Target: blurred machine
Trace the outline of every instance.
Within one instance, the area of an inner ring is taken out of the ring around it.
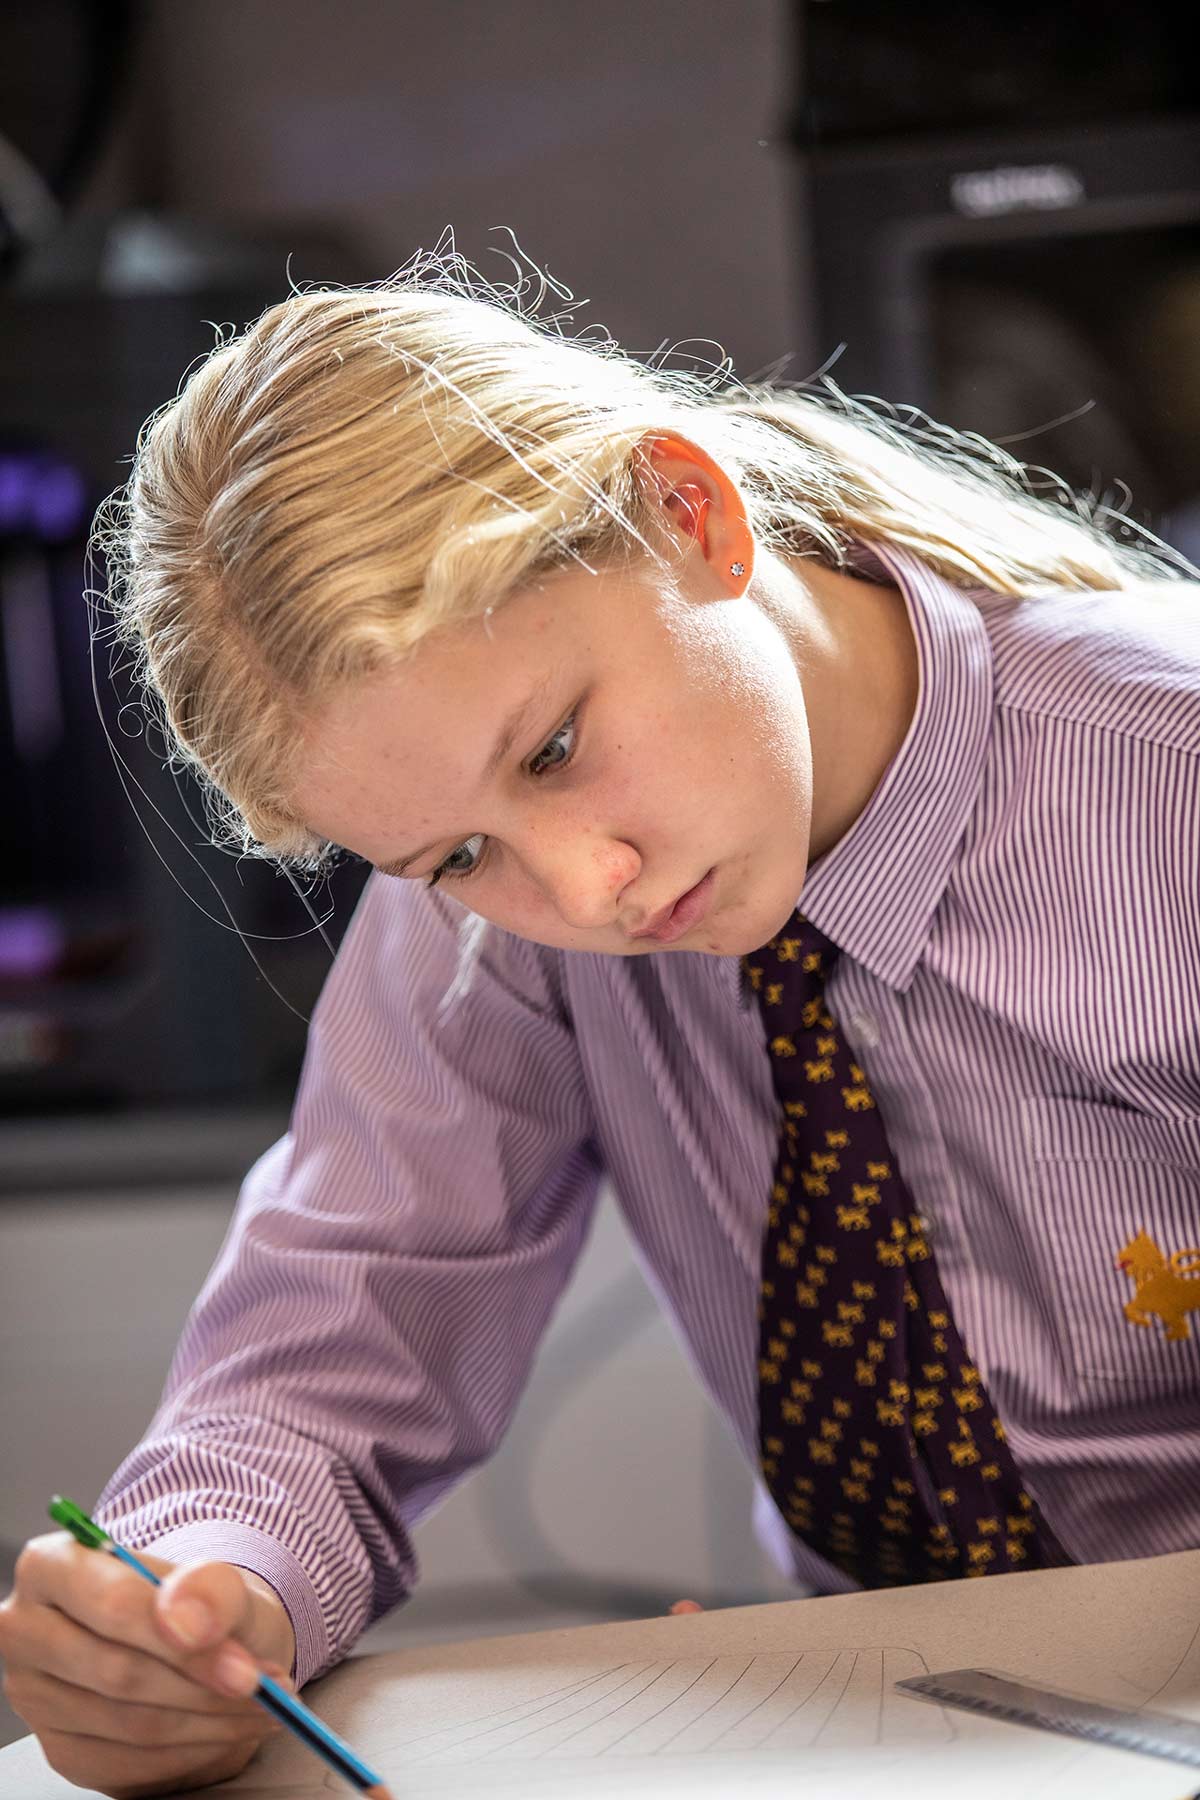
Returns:
[[[103,590],[103,562],[87,565],[86,540],[96,504],[125,480],[139,425],[174,392],[183,371],[214,343],[213,322],[242,325],[281,295],[287,255],[298,245],[230,244],[158,216],[128,215],[60,233],[28,257],[0,292],[0,784],[4,793],[0,877],[0,1112],[237,1100],[260,1104],[291,1092],[303,1047],[304,1023],[331,957],[289,881],[268,865],[235,861],[207,844],[199,792],[190,777],[169,774],[102,613],[85,600],[85,584]],[[366,869],[349,865],[308,897],[335,943]],[[347,280],[348,258],[335,246],[306,246],[291,261],[324,279]]]
[[[0,73],[0,796],[0,1115],[219,1102],[266,1105],[289,1096],[302,1054],[305,1020],[331,957],[294,890],[268,866],[235,863],[206,844],[198,793],[190,781],[169,775],[101,618],[90,613],[84,588],[103,589],[103,563],[86,566],[86,544],[96,505],[125,479],[141,421],[173,394],[185,369],[213,346],[217,327],[240,327],[302,279],[351,281],[363,274],[337,240],[237,239],[152,210],[73,218],[69,206],[118,102],[138,15],[132,6],[55,3],[6,18]],[[366,871],[350,866],[309,898],[335,944]],[[43,105],[50,70],[62,104]]]
[[[1077,8],[992,0],[965,9],[946,0],[900,9],[885,0],[813,0],[799,7],[802,76],[792,135],[806,169],[818,354],[845,392],[876,395],[999,442],[1019,459],[1048,468],[1160,534],[1195,561],[1200,553],[1200,68],[1181,42],[1178,8],[1160,1],[1139,9],[1135,29],[1119,0]]]

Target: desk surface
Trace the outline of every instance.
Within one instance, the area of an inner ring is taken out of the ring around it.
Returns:
[[[840,1800],[886,1792],[889,1800],[1014,1800],[1182,1800],[1200,1787],[1200,1770],[981,1718],[900,1696],[892,1684],[908,1675],[978,1665],[1131,1710],[1147,1708],[1200,1720],[1200,1550],[1167,1557],[439,1645],[353,1659],[305,1691],[305,1699],[409,1800],[471,1800],[474,1796],[654,1799]],[[210,1791],[233,1800],[318,1800],[352,1791],[292,1737],[273,1743],[239,1780]],[[32,1739],[0,1752],[0,1794],[27,1800],[86,1800],[86,1793],[49,1773]]]

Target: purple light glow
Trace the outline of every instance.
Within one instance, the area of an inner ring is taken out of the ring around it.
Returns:
[[[38,979],[52,974],[60,962],[66,945],[66,936],[60,921],[48,909],[0,909],[0,979]]]
[[[83,476],[70,464],[48,452],[9,453],[0,455],[0,536],[32,534],[43,541],[60,541],[76,534],[85,522],[87,495]]]

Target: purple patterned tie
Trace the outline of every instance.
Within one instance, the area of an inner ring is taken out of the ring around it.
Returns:
[[[1024,1487],[996,1413],[954,1324],[919,1217],[890,1153],[879,1111],[826,1006],[825,985],[838,953],[835,946],[797,912],[778,936],[742,962],[762,1010],[776,1091],[784,1112],[763,1252],[760,1316],[760,1462],[778,1508],[800,1538],[867,1587],[1069,1564]]]

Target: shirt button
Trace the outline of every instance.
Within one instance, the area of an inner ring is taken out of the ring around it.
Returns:
[[[928,1212],[921,1212],[917,1217],[918,1228],[924,1237],[931,1238],[934,1232],[934,1219]]]
[[[878,1046],[880,1039],[878,1023],[874,1016],[865,1012],[856,1012],[851,1016],[850,1023],[851,1029],[864,1048],[872,1049]]]

